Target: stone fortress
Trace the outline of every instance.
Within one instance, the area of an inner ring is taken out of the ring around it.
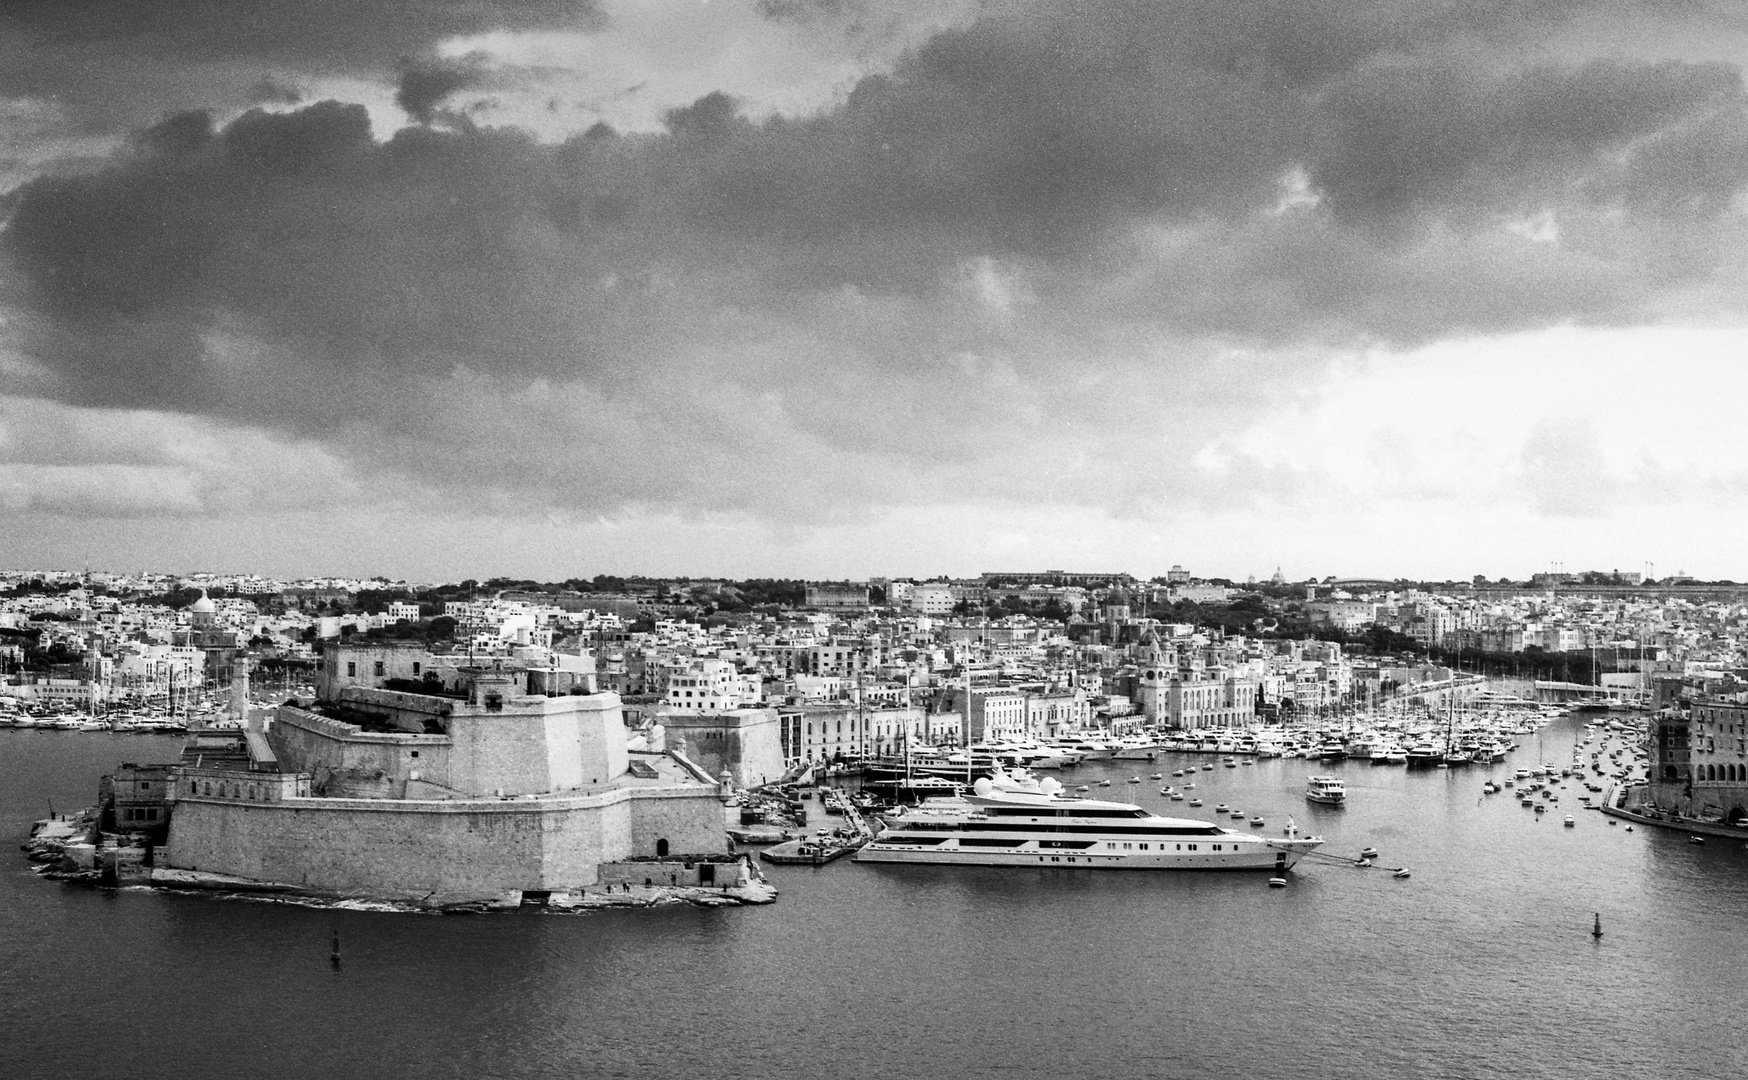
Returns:
[[[443,904],[495,899],[510,894],[570,893],[626,876],[626,860],[662,860],[661,876],[685,884],[712,886],[739,864],[718,860],[727,851],[724,800],[737,779],[781,771],[774,738],[744,738],[749,717],[729,714],[715,724],[690,716],[685,739],[673,750],[632,750],[618,695],[595,692],[591,664],[565,664],[563,654],[470,664],[465,656],[438,656],[410,643],[332,643],[325,651],[315,701],[286,704],[246,718],[240,731],[194,731],[180,764],[150,774],[119,771],[113,781],[115,815],[155,821],[160,800],[168,832],[154,856],[155,867],[290,886],[312,892]],[[701,764],[683,750],[692,744],[717,750]]]

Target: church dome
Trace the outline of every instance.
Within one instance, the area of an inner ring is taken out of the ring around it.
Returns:
[[[204,614],[213,614],[216,610],[216,606],[203,589],[201,595],[190,607],[191,613]]]

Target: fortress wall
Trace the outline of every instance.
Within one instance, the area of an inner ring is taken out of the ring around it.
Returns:
[[[313,772],[322,765],[332,772],[369,776],[379,771],[396,782],[403,780],[415,769],[426,779],[449,787],[451,740],[446,736],[366,733],[351,725],[288,706],[278,709],[267,738],[284,771]]]
[[[567,790],[576,788],[592,780],[610,778],[612,774],[605,773],[599,761],[586,762],[579,726],[579,713],[567,710],[548,714],[545,718],[545,736],[547,747],[547,768],[553,790]]]
[[[743,709],[719,713],[663,712],[659,716],[668,743],[714,777],[727,770],[737,786],[752,786],[777,780],[784,772],[777,712],[773,709]]]
[[[577,708],[578,736],[584,766],[600,766],[603,777],[618,777],[628,770],[629,759],[622,704],[618,694],[603,693],[574,699]],[[582,778],[585,783],[595,775],[592,771]]]
[[[554,790],[550,761],[547,717],[541,712],[454,714],[450,721],[450,735],[453,745],[449,786],[477,795],[541,793]]]
[[[545,815],[541,822],[541,879],[546,889],[562,889],[597,883],[599,865],[635,853],[629,821],[632,816],[631,806],[640,800],[617,800],[596,810]]]
[[[626,772],[628,759],[619,697],[609,694],[509,700],[500,714],[458,709],[449,719],[449,728],[455,747],[447,786],[483,795],[502,789],[507,794],[559,791],[612,780]]]
[[[728,850],[726,832],[728,813],[715,789],[700,788],[693,791],[677,792],[654,792],[631,802],[629,827],[634,855],[653,855],[658,852],[658,840],[667,839],[669,855],[698,855],[723,853]]]
[[[720,800],[706,789],[673,791],[639,788],[577,798],[546,800],[480,800],[423,803],[342,799],[291,799],[274,803],[243,803],[183,797],[174,808],[168,845],[157,853],[158,865],[285,883],[318,892],[443,903],[494,897],[508,890],[568,890],[596,883],[599,863],[639,855],[654,855],[656,838],[667,837],[672,853],[717,851],[725,847]]]

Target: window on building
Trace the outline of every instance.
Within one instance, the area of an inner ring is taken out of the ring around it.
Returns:
[[[349,662],[347,664],[347,677],[356,677],[356,662]]]
[[[385,665],[384,661],[379,660],[374,662],[374,666],[373,674],[377,677],[382,677],[385,673]]]
[[[417,661],[414,661],[411,666],[411,671],[414,676],[417,676],[421,674],[421,663]]]

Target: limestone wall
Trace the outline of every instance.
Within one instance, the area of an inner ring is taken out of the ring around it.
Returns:
[[[663,712],[659,718],[664,727],[667,745],[683,754],[714,777],[727,770],[738,786],[753,786],[777,780],[784,771],[778,714],[775,709],[744,709],[718,713]]]
[[[709,855],[729,851],[726,829],[729,820],[720,798],[712,789],[708,795],[702,795],[695,789],[669,792],[655,792],[631,802],[629,824],[632,849],[638,855],[664,854],[660,841],[667,841],[665,855]]]
[[[355,726],[287,705],[278,708],[268,739],[284,771],[310,773],[332,793],[364,794],[383,784],[383,791],[396,790],[416,771],[421,778],[448,787],[450,783],[452,745],[449,736],[367,733]]]
[[[448,722],[454,748],[447,786],[482,795],[502,791],[509,794],[561,791],[608,781],[626,772],[625,736],[617,695],[606,695],[511,699],[497,712],[458,708]]]
[[[280,707],[268,738],[283,769],[310,772],[329,795],[393,797],[416,779],[471,796],[519,795],[569,790],[614,779],[627,771],[625,736],[617,695],[514,698],[494,712],[472,705],[382,691],[348,691],[346,700],[385,706],[400,698],[434,702],[449,710],[447,735],[363,732],[359,727],[295,707]]]
[[[175,808],[168,845],[157,854],[157,865],[285,883],[318,892],[442,903],[493,897],[509,889],[564,891],[597,883],[600,863],[639,855],[655,856],[657,838],[668,838],[670,851],[718,851],[724,847],[720,800],[710,791],[642,788],[565,799],[428,802],[310,799],[254,804],[184,797]]]

